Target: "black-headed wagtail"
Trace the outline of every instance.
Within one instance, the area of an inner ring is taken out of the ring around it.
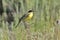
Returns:
[[[19,20],[18,25],[17,23],[16,28],[23,19],[25,21],[26,19],[26,21],[31,19],[33,16],[33,10],[29,10],[28,13],[23,15]]]

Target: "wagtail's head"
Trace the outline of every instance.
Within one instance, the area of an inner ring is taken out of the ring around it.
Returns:
[[[33,10],[29,10],[28,12],[33,12]]]
[[[33,10],[29,10],[28,13],[33,13]]]

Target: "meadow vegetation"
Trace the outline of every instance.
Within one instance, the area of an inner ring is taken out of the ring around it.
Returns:
[[[3,0],[4,13],[2,17],[2,21],[3,19],[2,24],[0,21],[0,40],[60,40],[60,24],[56,24],[58,23],[55,21],[60,20],[60,0]],[[13,13],[14,18],[14,22],[12,22],[11,27],[12,25],[12,30],[9,34],[8,24],[7,22],[5,23],[4,21],[6,17],[6,11],[5,13],[6,7],[7,4],[10,5],[14,4],[16,8],[16,13]],[[33,9],[34,11],[34,15],[32,19],[33,20],[28,21],[27,24],[28,28],[26,30],[23,22],[23,21],[19,24],[17,28],[14,27],[17,25],[17,24],[20,17],[24,14],[26,14],[26,13],[29,9]],[[18,10],[18,4],[16,3],[20,2],[21,4],[20,9],[20,13]],[[10,35],[10,33],[11,33],[11,34]],[[10,37],[11,37],[11,38],[10,39]]]

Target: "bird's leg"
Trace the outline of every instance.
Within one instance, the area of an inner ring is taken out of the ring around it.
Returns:
[[[26,30],[27,26],[28,27],[26,22],[24,20],[23,22]]]

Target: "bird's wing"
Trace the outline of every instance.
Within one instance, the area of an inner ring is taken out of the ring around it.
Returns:
[[[28,17],[29,14],[25,14],[18,20],[23,20],[27,17]]]
[[[18,26],[21,21],[22,20],[23,20],[27,17],[28,17],[29,14],[24,14],[19,20],[19,21],[16,27]]]

